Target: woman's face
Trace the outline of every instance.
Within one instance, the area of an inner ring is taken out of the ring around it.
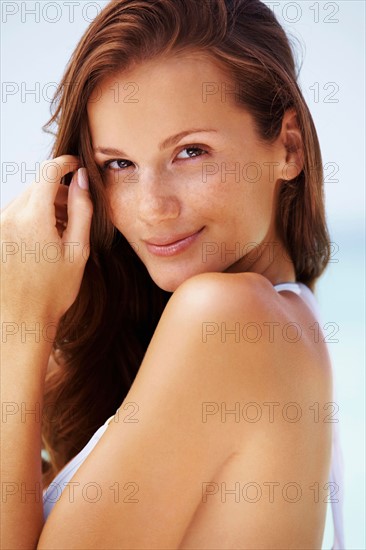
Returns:
[[[202,272],[237,272],[252,271],[264,274],[273,282],[294,279],[293,267],[284,253],[274,229],[275,197],[286,160],[285,148],[279,140],[270,146],[260,142],[250,115],[236,104],[232,84],[208,58],[193,54],[148,61],[128,71],[114,75],[98,86],[88,102],[88,114],[93,147],[97,164],[104,168],[104,180],[113,223],[129,242],[158,286],[172,293],[186,278]],[[148,246],[170,243],[196,233],[195,237],[174,246]]]

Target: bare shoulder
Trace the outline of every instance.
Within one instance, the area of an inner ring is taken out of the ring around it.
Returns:
[[[257,318],[260,313],[264,315],[267,310],[277,302],[276,292],[266,278],[256,273],[224,273],[210,272],[196,275],[183,282],[173,294],[168,304],[167,315],[182,320],[189,318],[194,324],[194,319],[201,319],[216,318],[225,321],[240,321],[253,319],[254,314]],[[280,304],[277,304],[277,316],[280,315]]]
[[[263,498],[255,505],[231,506],[213,498],[210,506],[203,507],[188,531],[182,548],[195,548],[196,534],[202,530],[205,541],[223,547],[235,547],[235,540],[245,541],[248,548],[288,547],[290,531],[293,548],[318,547],[321,543],[325,514],[325,505],[314,504],[310,487],[327,487],[331,453],[332,423],[336,417],[336,405],[333,401],[331,367],[324,342],[316,342],[311,328],[314,318],[306,303],[294,293],[278,293],[264,276],[249,273],[237,274],[206,273],[192,277],[179,287],[173,297],[160,340],[163,345],[169,330],[169,347],[184,355],[181,343],[183,335],[191,375],[202,381],[193,386],[191,407],[198,398],[201,403],[203,424],[216,429],[217,446],[222,438],[221,428],[229,435],[233,452],[216,473],[211,485],[219,487],[226,483],[233,487],[237,479],[252,483],[263,492]],[[290,504],[296,500],[277,498],[276,505],[267,506],[272,497],[265,492],[271,482],[282,490],[290,486],[303,495],[295,507]],[[224,520],[231,526],[233,540],[220,540],[221,531],[213,530],[213,524],[220,526]],[[263,522],[270,527],[268,533],[263,533]],[[185,361],[181,366],[181,374],[188,368]]]
[[[183,331],[192,337],[199,335],[202,345],[199,353],[205,353],[204,347],[209,348],[230,372],[235,367],[243,378],[242,382],[248,386],[252,384],[253,392],[265,393],[264,388],[269,387],[266,398],[282,397],[285,401],[297,400],[327,403],[332,401],[332,371],[330,358],[327,347],[316,329],[316,320],[306,303],[294,293],[278,293],[267,279],[258,273],[246,273],[203,273],[186,280],[173,294],[166,317],[171,331],[169,341],[173,342],[175,338],[174,328],[179,327],[179,335]]]
[[[309,352],[307,343],[301,341],[294,343],[280,337],[268,340],[259,331],[283,322],[286,308],[266,281],[255,275],[203,274],[187,280],[173,294],[163,313],[132,385],[119,411],[116,422],[111,422],[103,436],[70,481],[83,488],[92,478],[103,493],[103,498],[90,504],[79,490],[71,508],[65,490],[46,523],[38,548],[87,548],[93,532],[94,547],[146,548],[152,544],[156,548],[232,548],[319,548],[325,514],[324,491],[318,504],[312,501],[313,493],[308,487],[324,487],[328,479],[330,448],[330,425],[323,422],[326,385],[317,374],[316,355]],[[252,503],[211,499],[208,507],[202,491],[204,487],[236,487],[240,482],[253,483],[263,491],[263,498]],[[116,480],[129,480],[140,493],[133,506],[127,506],[125,498],[114,500],[107,496]],[[138,422],[125,422],[121,417],[131,403],[138,412]],[[279,497],[293,485],[304,498]],[[301,304],[293,300],[290,309],[297,315]],[[275,502],[269,492],[278,487]]]
[[[196,275],[186,280],[177,290],[174,295],[178,296],[190,301],[198,307],[215,307],[219,308],[224,307],[235,309],[244,305],[251,305],[255,306],[261,303],[265,304],[271,296],[277,295],[270,282],[263,275],[248,272],[244,273],[226,273],[210,272]]]

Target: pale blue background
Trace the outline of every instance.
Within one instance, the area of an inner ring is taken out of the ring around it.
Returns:
[[[365,2],[348,0],[335,2],[269,2],[285,29],[301,41],[304,59],[300,80],[301,87],[313,115],[320,139],[324,165],[336,162],[340,171],[331,178],[331,169],[324,171],[328,177],[326,185],[327,214],[332,240],[336,245],[332,262],[318,285],[316,293],[320,306],[324,323],[333,322],[339,324],[338,343],[329,344],[335,374],[337,399],[340,409],[338,414],[345,460],[345,516],[346,548],[351,549],[366,549],[364,528],[365,500],[365,476],[364,471],[365,449],[364,431],[365,427],[364,322],[365,307],[364,274],[365,102],[365,65],[364,50]],[[2,2],[2,82],[15,82],[20,92],[2,99],[1,105],[2,115],[1,138],[2,168],[7,161],[30,167],[47,158],[51,142],[49,137],[41,132],[41,126],[49,119],[49,102],[53,89],[47,83],[58,82],[69,57],[89,22],[106,2],[92,2],[81,0],[74,3],[74,20],[70,17],[72,10],[63,2],[39,2],[39,22],[28,11],[35,8],[36,2]],[[21,171],[6,179],[2,173],[2,205],[4,206],[34,179],[34,174],[25,175]],[[328,83],[335,83],[339,91],[332,97],[339,102],[333,103],[326,102],[326,97],[334,88],[323,89]],[[328,518],[323,547],[329,548],[332,540],[331,525]],[[21,90],[34,88],[39,83],[39,97],[28,95],[22,101]],[[315,102],[314,85],[319,87],[319,100]],[[17,13],[6,16],[6,10],[18,9]],[[314,8],[319,10],[319,21],[315,22]],[[324,22],[327,17],[338,22]]]

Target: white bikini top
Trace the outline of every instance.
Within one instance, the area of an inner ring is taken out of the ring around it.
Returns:
[[[344,542],[343,511],[344,486],[343,483],[343,460],[340,442],[338,423],[333,423],[332,454],[331,468],[329,477],[333,525],[333,543],[332,550],[341,550],[345,549]],[[109,424],[115,415],[113,415],[97,430],[84,448],[72,459],[67,463],[43,492],[44,517],[45,522],[54,505],[59,499],[63,491],[72,478],[75,473],[98,442],[106,430]],[[309,306],[320,323],[321,317],[319,307],[314,295],[310,289],[304,284],[299,282],[295,283],[290,282],[273,285],[277,292],[290,291],[302,297]]]

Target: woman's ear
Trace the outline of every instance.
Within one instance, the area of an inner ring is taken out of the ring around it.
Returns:
[[[285,151],[284,153],[283,180],[290,180],[299,175],[304,166],[304,156],[302,136],[298,123],[298,119],[296,111],[294,108],[289,108],[285,113],[283,117],[281,132],[279,137],[281,142],[282,147],[284,147]]]

